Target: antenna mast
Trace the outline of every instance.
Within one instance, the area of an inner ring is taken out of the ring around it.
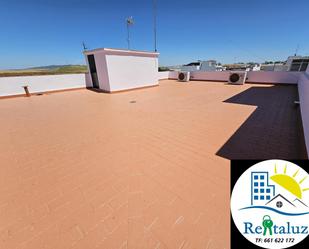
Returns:
[[[130,51],[130,25],[131,27],[134,23],[133,17],[131,17],[133,16],[129,17],[126,19],[127,29],[127,38],[128,48]]]
[[[153,26],[154,32],[154,51],[157,52],[157,0],[153,0],[153,22],[154,28]]]
[[[87,48],[84,42],[82,42],[83,49],[86,50],[87,50]]]

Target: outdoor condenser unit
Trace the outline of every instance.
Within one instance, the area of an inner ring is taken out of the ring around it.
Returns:
[[[245,83],[247,76],[247,72],[231,72],[229,76],[228,83],[230,84],[234,84],[241,85]]]
[[[179,72],[178,77],[178,81],[184,82],[188,82],[190,79],[190,72]]]

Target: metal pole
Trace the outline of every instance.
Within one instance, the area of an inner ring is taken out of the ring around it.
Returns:
[[[130,51],[130,25],[133,25],[134,23],[132,15],[130,18],[129,16],[126,20],[127,26],[127,36],[128,48]]]
[[[153,0],[153,17],[154,21],[153,19],[154,31],[154,51],[157,52],[157,27],[156,29],[157,23],[157,5],[156,0]]]
[[[127,38],[128,48],[130,51],[130,35],[129,28],[129,24],[127,21]]]

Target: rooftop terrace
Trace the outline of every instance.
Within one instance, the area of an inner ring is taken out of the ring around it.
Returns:
[[[228,85],[224,83],[195,81],[190,83],[180,83],[173,80],[162,80],[159,87],[114,94],[106,94],[85,90],[80,90],[36,96],[5,99],[1,100],[0,111],[1,120],[0,147],[0,248],[11,249],[41,249],[148,248],[197,248],[218,249],[229,248],[229,159],[276,158],[306,158],[299,108],[292,103],[298,99],[297,85],[246,84],[241,86]],[[221,233],[216,232],[219,226]]]

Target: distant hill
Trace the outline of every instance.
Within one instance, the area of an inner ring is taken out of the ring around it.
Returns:
[[[65,74],[69,74],[86,73],[87,71],[87,66],[85,65],[48,65],[50,66],[35,67],[23,69],[2,70],[2,72],[0,69],[0,77],[21,76],[26,76],[45,75],[50,75]]]
[[[31,70],[35,69],[42,70],[53,70],[61,68],[66,68],[70,67],[71,68],[86,67],[85,65],[76,65],[69,64],[65,65],[52,65],[44,66],[36,67],[32,67],[24,69],[25,70]]]

